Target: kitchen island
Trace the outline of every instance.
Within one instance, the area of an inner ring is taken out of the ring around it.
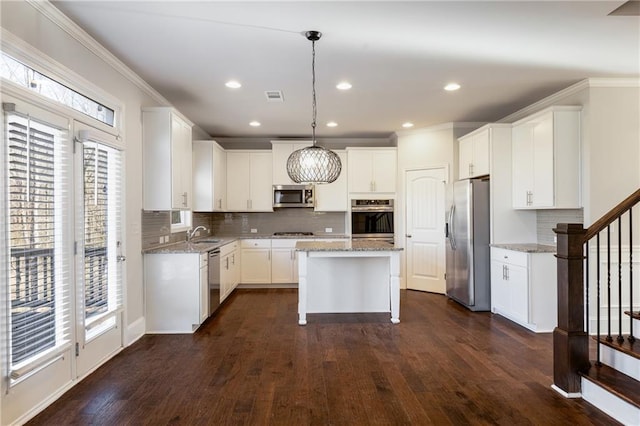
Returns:
[[[296,244],[296,250],[299,254],[298,263],[299,272],[298,299],[299,325],[305,325],[307,321],[307,313],[348,313],[371,312],[390,312],[392,323],[399,324],[399,274],[400,270],[399,261],[401,248],[396,248],[393,244],[382,241],[367,241],[352,240],[331,242],[313,241],[301,241]]]

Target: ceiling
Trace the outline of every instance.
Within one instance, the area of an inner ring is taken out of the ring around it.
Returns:
[[[311,118],[311,43],[302,34],[307,30],[318,30],[324,34],[316,44],[318,116],[317,136],[324,138],[356,138],[387,137],[410,121],[416,129],[449,122],[493,122],[587,77],[640,77],[640,18],[636,16],[607,16],[624,1],[496,1],[413,1],[259,2],[119,1],[54,1],[55,5],[144,79],[192,121],[213,137],[309,137]],[[282,90],[284,102],[268,102],[264,91]],[[447,92],[442,88],[451,81],[463,86],[456,92]],[[337,90],[336,83],[346,80],[354,86],[348,91]],[[225,82],[232,79],[242,82],[240,89],[225,88]],[[338,122],[337,128],[325,127],[328,121]],[[261,127],[249,127],[252,120],[260,121]]]

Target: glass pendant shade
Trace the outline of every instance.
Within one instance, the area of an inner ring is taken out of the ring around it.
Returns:
[[[319,146],[314,145],[294,151],[289,157],[287,161],[287,172],[290,178],[296,183],[315,184],[332,183],[339,177],[342,166],[340,158],[335,152]]]

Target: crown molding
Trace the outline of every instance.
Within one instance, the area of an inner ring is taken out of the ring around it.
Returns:
[[[138,75],[119,59],[98,42],[79,26],[48,1],[34,0],[24,0],[30,5],[87,49],[105,62],[124,77],[160,104],[169,106],[172,104]]]
[[[640,78],[588,78],[578,82],[537,102],[517,111],[498,121],[500,123],[512,123],[528,116],[548,107],[563,103],[563,100],[568,97],[590,88],[635,88],[640,87]]]

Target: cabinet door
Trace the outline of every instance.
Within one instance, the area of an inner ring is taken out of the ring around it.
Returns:
[[[509,298],[510,311],[513,318],[524,323],[529,323],[529,304],[528,277],[527,268],[510,264],[507,264],[506,274]]]
[[[291,143],[274,143],[272,145],[272,153],[273,159],[272,163],[273,167],[273,185],[290,185],[297,184],[289,178],[286,168],[287,161],[291,153],[294,151],[311,145],[311,142]]]
[[[270,151],[263,153],[251,153],[251,169],[249,207],[250,211],[273,211],[272,192],[272,155]]]
[[[226,255],[220,258],[220,302],[224,301],[230,292],[232,275],[230,268],[230,255]]]
[[[230,272],[231,270],[230,279],[230,292],[237,287],[240,281],[241,270],[240,263],[240,254],[237,250],[229,254],[230,258]]]
[[[372,155],[370,151],[353,150],[348,152],[348,177],[349,192],[373,192],[373,183],[372,178],[373,172]]]
[[[342,162],[342,170],[340,175],[337,180],[330,184],[325,184],[315,185],[314,189],[315,205],[315,211],[348,211],[348,193],[347,182],[348,168],[346,152],[336,152]]]
[[[249,208],[250,192],[251,172],[250,153],[227,152],[227,209],[231,211],[247,211]]]
[[[536,124],[533,130],[533,187],[531,199],[531,204],[535,207],[554,207],[554,146],[553,123],[553,114],[549,113],[543,120]]]
[[[271,249],[242,249],[241,254],[242,258],[241,279],[242,283],[271,283]]]
[[[271,255],[271,283],[291,283],[295,282],[293,276],[294,250],[287,248],[272,248]]]
[[[473,161],[473,136],[462,139],[459,139],[459,179],[466,179],[472,176],[471,168]]]
[[[498,261],[491,261],[491,294],[493,311],[498,313],[507,314],[510,312],[510,302],[509,289],[506,280],[506,264]]]
[[[512,184],[513,208],[531,208],[530,202],[533,189],[533,131],[531,126],[527,124],[513,127],[512,140]]]
[[[208,281],[208,271],[207,267],[201,267],[200,270],[200,323],[204,322],[208,317],[209,294]]]
[[[172,209],[186,209],[188,205],[188,195],[185,190],[186,184],[183,170],[184,166],[186,153],[184,152],[187,146],[185,135],[184,123],[180,118],[172,114],[171,119],[171,183],[172,205]],[[189,156],[191,152],[191,148],[189,145]],[[190,164],[189,169],[192,169]]]
[[[474,135],[473,140],[472,177],[488,175],[490,172],[490,163],[489,159],[490,155],[490,129],[485,129]]]
[[[212,196],[213,200],[213,211],[222,211],[226,210],[226,175],[227,171],[226,164],[226,154],[223,149],[214,146],[213,151],[213,192]]]
[[[396,185],[397,155],[395,150],[382,150],[380,151],[373,151],[372,154],[373,170],[374,174],[372,178],[374,192],[389,192],[394,193],[396,190]]]

